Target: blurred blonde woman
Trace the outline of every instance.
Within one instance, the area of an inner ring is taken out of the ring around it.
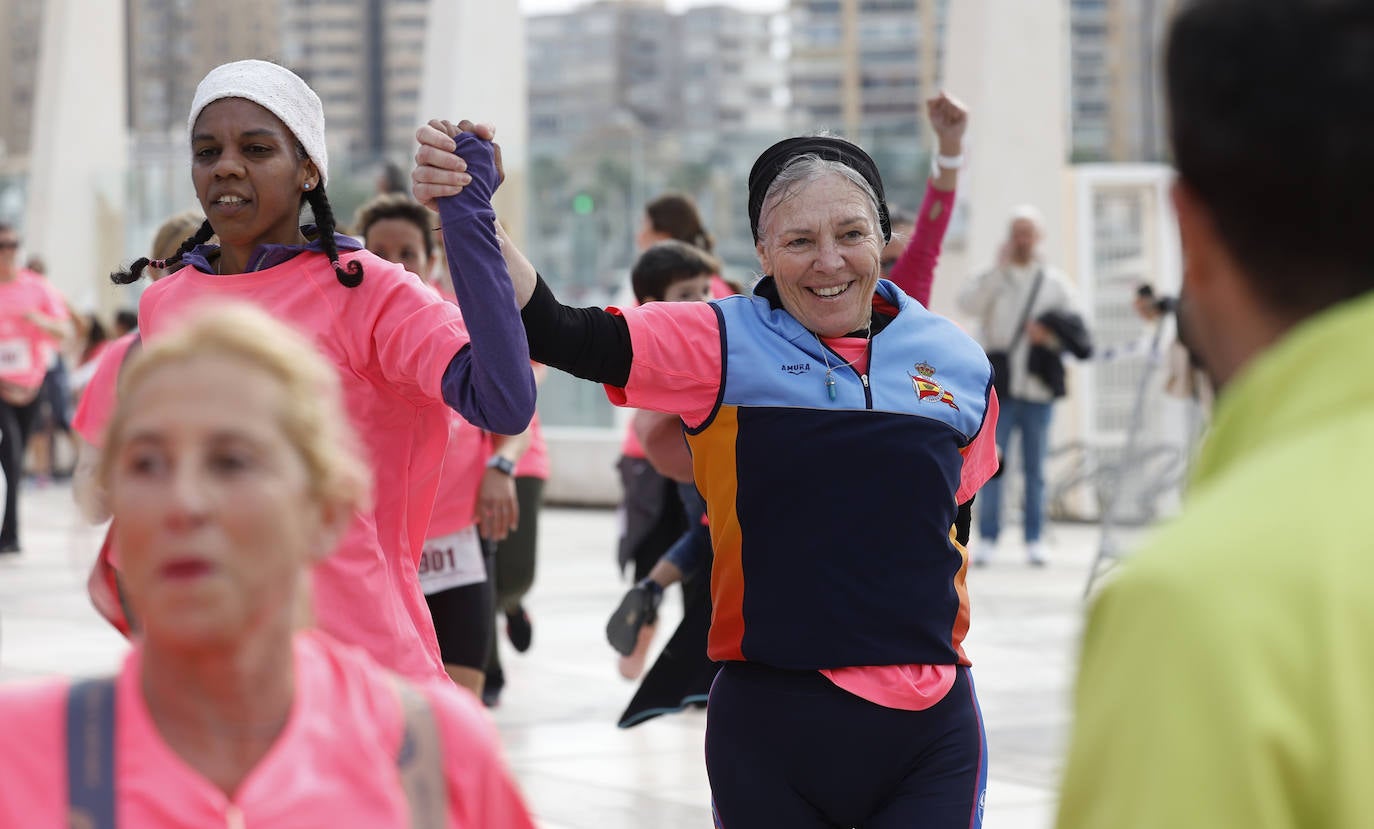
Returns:
[[[195,317],[148,346],[127,364],[98,468],[113,516],[128,603],[140,622],[140,635],[115,678],[74,683],[63,679],[0,691],[0,826],[184,827],[219,826],[531,827],[520,796],[498,757],[496,734],[477,701],[446,682],[408,683],[377,666],[364,652],[306,628],[310,566],[331,554],[355,511],[368,503],[370,477],[343,412],[338,378],[304,338],[254,308],[231,305]]]

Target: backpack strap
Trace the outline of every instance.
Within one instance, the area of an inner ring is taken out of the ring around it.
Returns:
[[[115,684],[112,678],[78,681],[70,687],[67,704],[67,740],[68,826],[72,829],[115,829],[114,761],[115,713]]]
[[[1007,350],[1009,355],[1014,352],[1024,334],[1033,307],[1044,279],[1044,269],[1040,267],[1035,274],[1032,288],[1022,312],[1011,344]]]
[[[404,718],[404,732],[397,758],[397,766],[401,782],[410,810],[410,829],[445,829],[448,824],[448,803],[442,747],[435,717],[429,702],[423,693],[405,681],[397,681],[396,686],[401,702]]]

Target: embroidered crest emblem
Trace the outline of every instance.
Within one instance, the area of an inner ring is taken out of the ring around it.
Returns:
[[[907,373],[913,384],[913,389],[920,402],[942,402],[958,412],[959,408],[952,394],[937,383],[934,378],[936,369],[923,361],[914,365],[917,374]]]

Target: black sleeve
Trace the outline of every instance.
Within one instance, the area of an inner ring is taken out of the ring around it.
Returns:
[[[535,291],[521,312],[532,359],[581,378],[618,387],[625,386],[629,378],[633,355],[630,333],[625,318],[599,308],[574,308],[560,304],[543,278],[538,276]]]
[[[971,508],[975,495],[966,502],[959,505],[954,525],[956,541],[966,548],[970,541],[971,519]]]

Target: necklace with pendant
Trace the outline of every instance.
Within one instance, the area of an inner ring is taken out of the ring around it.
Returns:
[[[832,367],[829,363],[827,353],[828,349],[816,333],[812,332],[819,346],[821,355],[826,367],[826,374],[824,382],[829,399],[833,401],[837,399],[836,383],[833,377],[833,372],[838,369],[846,367],[852,367],[857,358]],[[871,339],[871,330],[872,324],[871,319],[865,330],[865,339]]]

